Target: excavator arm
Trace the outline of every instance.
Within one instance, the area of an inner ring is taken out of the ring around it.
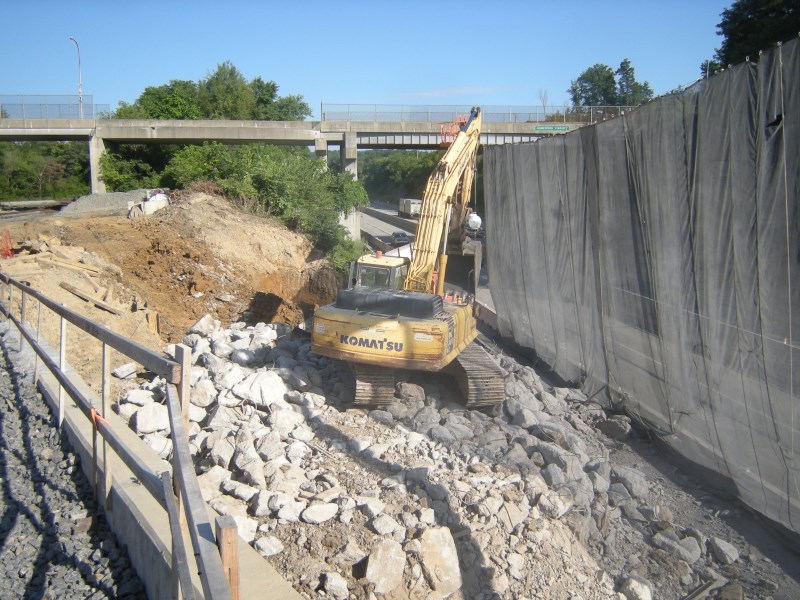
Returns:
[[[447,236],[452,231],[458,231],[466,214],[474,179],[476,158],[479,145],[482,116],[478,107],[472,109],[470,117],[435,168],[428,181],[423,198],[417,230],[414,252],[404,290],[431,293],[441,293],[446,265]],[[439,267],[437,289],[433,289],[433,273]]]

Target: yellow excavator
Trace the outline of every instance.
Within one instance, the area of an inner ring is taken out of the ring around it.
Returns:
[[[468,205],[473,184],[481,126],[480,108],[473,108],[471,114],[430,176],[423,198],[415,241],[410,247],[410,256],[387,256],[380,252],[362,257],[351,266],[350,287],[340,290],[334,303],[321,307],[315,311],[312,334],[312,350],[317,354],[350,362],[356,378],[355,405],[385,405],[394,402],[396,370],[446,371],[456,379],[465,397],[467,407],[489,407],[502,402],[505,394],[501,370],[485,350],[474,342],[477,333],[472,297],[480,272],[482,243],[474,236],[481,224]],[[456,291],[446,290],[445,281],[451,270],[462,287]]]

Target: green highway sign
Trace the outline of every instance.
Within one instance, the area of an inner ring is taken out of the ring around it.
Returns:
[[[545,126],[535,126],[535,131],[568,131],[572,128],[568,125],[549,125]]]

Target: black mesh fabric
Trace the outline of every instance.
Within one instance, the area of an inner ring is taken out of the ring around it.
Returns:
[[[534,350],[564,378],[582,383],[587,394],[607,390],[687,458],[727,478],[745,503],[794,531],[800,531],[800,439],[798,435],[800,375],[800,207],[800,40],[796,39],[741,65],[606,122],[535,143],[485,148],[484,170],[490,286],[502,334]]]

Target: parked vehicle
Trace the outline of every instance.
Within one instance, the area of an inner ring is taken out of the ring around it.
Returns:
[[[399,202],[399,208],[398,212],[399,216],[411,218],[415,218],[419,217],[422,204],[422,200],[416,199],[402,198]]]
[[[392,239],[392,244],[395,246],[400,246],[408,244],[412,241],[406,232],[401,231],[397,231],[392,233],[391,237]]]

